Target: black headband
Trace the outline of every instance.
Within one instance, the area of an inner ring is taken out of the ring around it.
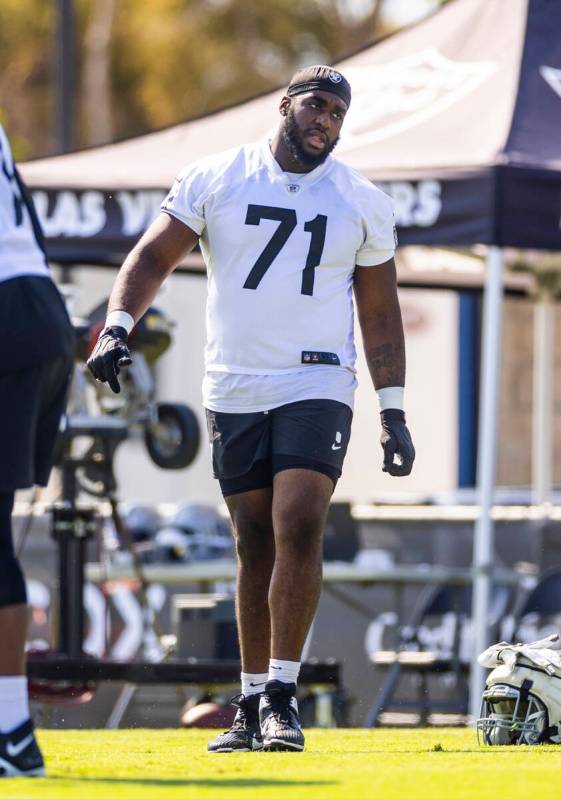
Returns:
[[[300,70],[292,77],[287,90],[287,96],[291,97],[300,94],[315,90],[319,90],[334,93],[349,106],[351,99],[351,86],[342,74],[328,66],[317,65]]]

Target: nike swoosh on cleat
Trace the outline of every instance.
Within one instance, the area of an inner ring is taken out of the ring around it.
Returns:
[[[6,747],[7,754],[11,757],[17,757],[33,740],[33,734],[30,734],[18,743],[14,744],[9,740]]]
[[[332,450],[338,450],[342,448],[342,445],[338,445],[332,444]]]

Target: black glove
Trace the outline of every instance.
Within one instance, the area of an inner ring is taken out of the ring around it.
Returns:
[[[117,377],[122,367],[129,366],[132,362],[131,354],[127,344],[128,335],[125,329],[119,326],[104,328],[90,357],[87,361],[87,365],[93,376],[100,382],[107,382],[114,393],[120,393],[120,385]]]
[[[406,424],[404,411],[397,409],[386,409],[381,412],[382,435],[380,440],[384,453],[383,471],[393,476],[405,476],[410,474],[415,457],[415,451],[409,431]],[[398,456],[398,463],[394,463],[394,455]]]

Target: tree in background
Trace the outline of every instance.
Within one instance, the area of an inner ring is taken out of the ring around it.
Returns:
[[[380,21],[384,0],[276,0],[267,4],[260,0],[75,0],[76,36],[74,147],[80,147],[137,135],[201,115],[282,85],[298,67],[315,62],[331,63],[356,50],[388,32]],[[26,158],[54,153],[54,80],[56,0],[2,0],[0,7],[0,118],[7,125],[18,158]]]
[[[123,132],[133,123],[135,132],[169,124],[206,113],[224,105],[235,103],[282,84],[301,65],[315,62],[332,61],[372,40],[375,34],[378,2],[367,3],[367,13],[360,21],[346,14],[338,0],[277,0],[273,3],[264,3],[260,0],[168,0],[124,0],[115,28],[114,97],[127,97],[127,104],[115,108],[118,129]]]
[[[85,32],[83,37],[81,81],[81,90],[80,95],[83,99],[84,137],[87,143],[91,145],[101,144],[114,140],[115,134],[112,107],[112,62],[111,55],[112,33],[117,6],[117,0],[97,0],[89,7]]]
[[[7,126],[16,157],[21,159],[53,151],[54,97],[51,75],[52,69],[54,30],[54,10],[51,3],[40,0],[1,0],[0,5],[0,121]]]

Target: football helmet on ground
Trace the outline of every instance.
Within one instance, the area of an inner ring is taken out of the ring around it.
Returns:
[[[488,676],[483,694],[480,717],[477,722],[478,740],[487,745],[510,745],[552,743],[561,743],[561,652],[551,649],[557,643],[558,635],[533,644],[499,644],[492,647],[480,656],[479,662],[490,667],[495,666]]]

